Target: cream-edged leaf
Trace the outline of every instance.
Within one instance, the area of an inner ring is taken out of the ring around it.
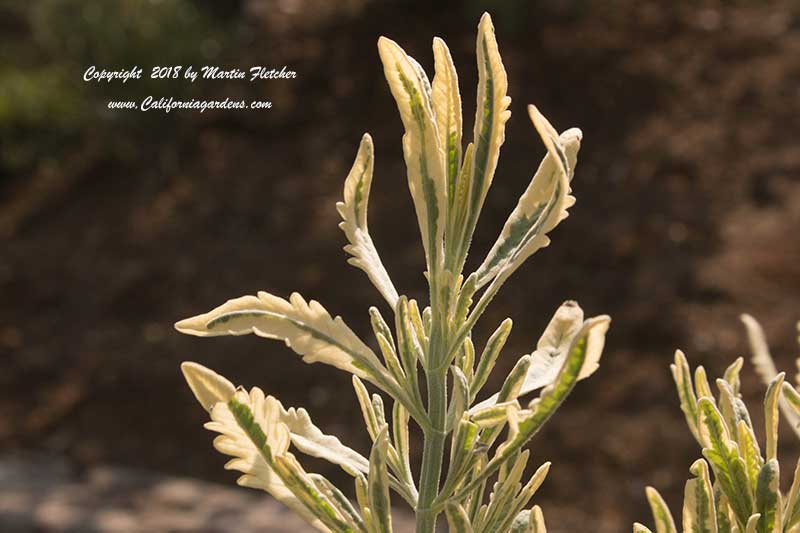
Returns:
[[[684,494],[683,518],[683,531],[687,533],[717,533],[717,521],[713,490],[710,479],[708,465],[703,459],[699,459],[691,466],[690,471],[695,477],[686,482]]]
[[[233,384],[228,380],[219,374],[197,363],[191,362],[182,362],[181,369],[184,377],[199,403],[205,410],[210,412],[214,405],[220,402],[226,402],[235,394],[236,390]]]
[[[756,530],[760,533],[779,533],[782,531],[781,522],[781,501],[779,491],[779,466],[777,460],[773,458],[767,461],[767,463],[763,466],[759,475],[755,495],[756,511],[760,516]]]
[[[655,521],[656,529],[656,533],[677,533],[676,527],[672,516],[666,504],[660,494],[652,487],[646,487],[646,495]]]
[[[500,353],[506,342],[510,333],[513,323],[510,318],[506,318],[488,339],[479,359],[477,367],[470,385],[470,397],[473,401],[477,394],[485,384],[489,376],[495,365]]]
[[[744,325],[747,333],[749,346],[751,353],[751,361],[754,367],[761,378],[764,384],[768,385],[774,380],[778,373],[767,343],[763,330],[758,322],[750,314],[742,314],[740,318]],[[800,414],[789,405],[784,397],[779,398],[779,404],[781,412],[795,433],[800,437]]]
[[[307,455],[323,459],[340,466],[347,472],[352,474],[356,472],[367,473],[369,469],[369,461],[359,453],[343,444],[337,437],[323,433],[319,428],[312,423],[310,416],[304,408],[291,408],[287,410],[281,409],[281,420],[289,429],[292,443],[298,450]]]
[[[450,532],[467,533],[472,533],[473,529],[470,522],[469,517],[467,513],[462,506],[454,502],[448,502],[445,508],[445,512]]]
[[[586,321],[572,342],[567,355],[555,380],[540,392],[539,397],[530,402],[527,410],[514,419],[509,417],[509,434],[507,439],[497,450],[490,462],[463,488],[459,492],[456,499],[467,494],[491,475],[538,432],[565,400],[575,386],[587,356],[590,332],[595,327],[603,327],[602,323],[608,321],[607,317],[596,317]]]
[[[391,509],[387,463],[388,441],[388,427],[384,425],[375,441],[370,455],[369,487],[369,504],[375,527],[375,533],[392,533]]]
[[[785,375],[781,371],[769,384],[765,397],[764,405],[765,419],[766,441],[767,446],[765,459],[769,461],[777,458],[778,433],[779,417],[779,403]]]
[[[199,336],[242,335],[252,333],[267,338],[282,340],[308,363],[323,362],[374,382],[377,376],[385,372],[377,357],[367,345],[362,342],[340,317],[333,318],[317,301],[306,302],[299,293],[293,293],[288,301],[265,292],[259,292],[257,296],[245,296],[231,300],[207,313],[180,321],[174,326],[182,333]]]
[[[542,510],[537,504],[531,509],[530,522],[530,527],[529,529],[530,533],[546,533],[546,527]]]
[[[704,445],[700,438],[698,430],[698,421],[699,411],[697,405],[697,398],[692,380],[691,371],[685,356],[681,350],[676,350],[675,355],[675,361],[670,367],[677,390],[681,409],[685,416],[689,428],[691,432],[701,445]]]
[[[374,166],[374,150],[372,140],[369,134],[364,134],[356,158],[346,179],[344,187],[344,201],[335,204],[342,220],[339,226],[350,243],[343,249],[352,256],[347,262],[364,271],[374,285],[392,308],[396,305],[398,294],[379,256],[368,230],[367,211]]]
[[[308,477],[315,485],[323,497],[329,501],[334,507],[339,515],[344,519],[351,531],[361,533],[366,533],[366,528],[363,519],[351,501],[329,480],[318,474],[309,474]]]
[[[800,523],[800,459],[799,457],[795,470],[791,487],[787,497],[783,519],[783,523],[785,531],[795,531],[795,529]]]
[[[706,446],[703,451],[704,456],[710,464],[716,479],[729,501],[740,527],[744,527],[752,510],[753,502],[753,496],[749,481],[745,461],[739,455],[736,443],[731,440],[731,435],[721,414],[714,403],[712,398],[705,396],[698,400],[699,416],[698,420],[699,424],[698,429],[701,440]]]
[[[457,187],[465,192],[458,195],[464,203],[455,205],[454,228],[458,233],[458,238],[454,234],[455,253],[458,261],[462,261],[466,254],[483,204],[494,177],[501,147],[505,139],[505,125],[511,114],[508,109],[511,99],[507,95],[508,84],[506,72],[501,59],[491,18],[488,13],[484,13],[478,25],[477,46],[478,83],[476,116],[474,125],[473,150],[466,181]]]
[[[490,495],[486,513],[479,522],[474,525],[480,531],[507,531],[510,527],[518,513],[522,510],[522,506],[516,507],[514,500],[519,490],[520,482],[530,455],[530,450],[523,450],[514,461],[508,461],[501,471]]]
[[[756,514],[751,515],[747,521],[745,528],[745,533],[758,533],[758,526],[761,521],[761,515],[758,513],[754,513]]]
[[[211,410],[211,421],[205,424],[206,428],[220,434],[214,441],[214,446],[219,452],[234,457],[224,467],[229,470],[236,470],[244,474],[236,480],[239,485],[266,491],[282,503],[297,513],[318,530],[329,531],[324,525],[286,485],[270,465],[262,452],[263,443],[255,443],[248,433],[238,422],[229,402],[217,402]],[[290,443],[289,429],[280,422],[281,405],[274,397],[266,397],[260,389],[254,388],[248,393],[242,390],[236,391],[232,399],[248,408],[254,421],[263,433],[265,442],[272,457],[287,453]]]
[[[740,318],[745,327],[747,333],[751,354],[751,361],[764,384],[769,384],[778,373],[768,347],[763,330],[758,322],[750,315],[746,314],[742,314]]]
[[[431,88],[427,78],[417,62],[410,58],[398,44],[382,36],[377,43],[386,78],[397,105],[405,130],[403,138],[403,150],[407,169],[409,186],[416,211],[430,272],[437,267],[442,258],[442,249],[447,209],[447,188],[444,151],[439,142],[439,136],[430,99]]]
[[[752,489],[755,490],[759,473],[764,463],[756,437],[752,429],[744,420],[740,420],[736,426],[737,440],[740,455],[743,459],[747,469],[747,473]]]
[[[313,423],[306,409],[291,407],[287,409],[275,398],[270,396],[264,400],[270,407],[270,424],[279,423],[288,429],[291,443],[301,452],[307,455],[323,459],[340,466],[347,472],[353,475],[357,472],[367,473],[369,469],[368,460],[357,452],[342,444],[337,437],[325,434]],[[185,362],[181,366],[187,381],[201,404],[210,411],[217,403],[226,403],[237,394],[232,383],[212,370],[196,363]],[[264,396],[260,389],[253,389],[251,403],[259,403],[258,397]],[[277,423],[273,411],[277,412]]]
[[[709,384],[706,372],[703,366],[701,365],[696,367],[694,375],[695,388],[697,392],[697,397],[700,398],[706,397],[713,401],[714,397]]]
[[[452,208],[456,192],[456,181],[461,168],[462,154],[462,129],[463,125],[461,101],[458,85],[458,76],[448,48],[445,42],[438,37],[433,39],[433,48],[435,73],[432,85],[432,105],[436,123],[440,147],[444,150],[447,185],[448,211]]]
[[[354,530],[348,525],[349,517],[347,512],[328,497],[329,491],[322,490],[311,475],[305,471],[297,460],[291,453],[274,457],[271,464],[276,473],[280,476],[286,485],[303,503],[310,511],[322,521],[325,526],[334,532],[350,533]]]
[[[525,379],[520,388],[518,396],[522,396],[554,382],[566,360],[570,347],[578,334],[590,321],[592,326],[588,331],[585,359],[577,380],[587,379],[598,368],[605,342],[605,336],[610,324],[610,317],[602,315],[583,321],[583,311],[575,302],[569,301],[560,306],[537,344],[537,348],[531,355],[531,362]],[[500,394],[496,394],[475,405],[471,411],[486,407],[497,402]]]
[[[529,106],[530,117],[548,151],[528,187],[507,220],[497,240],[478,270],[478,288],[498,277],[499,284],[511,275],[527,258],[550,243],[547,233],[568,216],[567,210],[576,201],[570,194],[570,181],[576,162],[582,136],[581,131],[575,128],[566,131],[559,136],[551,125],[534,106]]]

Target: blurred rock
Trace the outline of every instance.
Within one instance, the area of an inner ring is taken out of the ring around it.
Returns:
[[[290,533],[313,530],[289,510],[268,496],[251,490],[234,488],[191,479],[157,475],[146,471],[110,466],[99,466],[80,473],[64,461],[50,458],[25,459],[13,457],[0,459],[0,532],[77,532],[196,531],[213,532],[218,531]],[[412,525],[399,516],[397,530],[401,532]]]

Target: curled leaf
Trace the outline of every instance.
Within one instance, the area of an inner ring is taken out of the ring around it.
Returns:
[[[559,136],[554,136],[554,129],[535,107],[529,106],[530,115],[548,150],[533,178],[506,222],[496,242],[477,271],[479,288],[495,278],[500,282],[506,279],[533,253],[549,244],[549,239],[546,234],[567,216],[567,209],[573,205],[575,200],[570,194],[569,182],[576,163],[582,135],[579,129],[569,129]]]
[[[342,219],[339,227],[345,234],[350,243],[343,249],[352,256],[347,262],[364,271],[392,308],[396,303],[398,294],[382,262],[369,233],[367,222],[367,208],[373,173],[374,159],[374,150],[372,140],[369,134],[364,134],[355,161],[345,181],[344,190],[344,201],[336,203],[336,207]]]
[[[581,380],[587,378],[598,368],[605,342],[605,336],[610,324],[610,317],[602,315],[583,321],[583,311],[575,302],[567,301],[559,308],[545,330],[537,345],[537,349],[531,354],[530,365],[525,378],[518,391],[518,396],[522,396],[554,382],[567,358],[570,348],[579,333],[585,329],[588,333],[585,357],[577,379]],[[471,409],[479,409],[497,402],[500,395],[496,394],[476,405]]]

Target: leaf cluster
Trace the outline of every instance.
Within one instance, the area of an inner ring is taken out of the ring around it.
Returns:
[[[544,522],[540,507],[527,508],[551,466],[543,463],[528,480],[523,479],[530,455],[524,447],[562,404],[577,382],[597,370],[610,320],[608,316],[586,317],[576,302],[566,301],[556,312],[533,351],[519,358],[498,392],[478,401],[509,335],[512,321],[506,318],[478,351],[472,329],[500,288],[528,257],[550,243],[547,234],[565,217],[574,200],[570,187],[581,139],[580,130],[571,129],[559,134],[533,105],[528,113],[548,152],[478,270],[465,274],[464,266],[480,212],[493,178],[510,113],[506,77],[490,16],[482,16],[477,35],[478,97],[473,141],[463,148],[461,102],[456,71],[444,40],[434,38],[435,75],[431,84],[421,66],[393,41],[381,37],[377,48],[404,126],[403,147],[409,185],[425,255],[429,297],[427,306],[407,297],[394,286],[368,230],[367,210],[375,163],[372,139],[365,133],[345,185],[343,201],[337,204],[350,263],[366,272],[393,315],[387,320],[376,306],[368,309],[378,353],[359,338],[339,316],[334,317],[319,303],[295,293],[286,299],[265,292],[233,299],[208,312],[176,323],[178,331],[202,337],[251,334],[282,341],[309,363],[324,363],[349,373],[372,446],[366,457],[315,426],[306,410],[283,407],[280,401],[256,388],[246,391],[196,362],[181,366],[190,388],[212,419],[205,427],[220,434],[213,442],[217,450],[234,458],[225,467],[242,472],[238,483],[267,491],[321,531],[385,533],[392,530],[391,495],[396,494],[417,513],[417,532],[433,532],[439,515],[444,514],[453,532],[543,532]],[[324,459],[340,466],[354,478],[354,502],[322,475],[306,472],[294,452]],[[424,437],[422,465],[411,465],[411,433],[416,427]],[[529,401],[522,398],[539,388],[539,396]]]
[[[691,432],[702,448],[703,459],[699,459],[689,468],[693,477],[686,482],[682,515],[683,531],[687,533],[772,533],[800,531],[800,459],[795,469],[788,494],[780,491],[780,467],[777,459],[779,415],[781,410],[795,432],[799,432],[800,410],[800,396],[795,385],[785,381],[785,374],[777,372],[759,324],[750,315],[742,315],[751,346],[753,364],[767,385],[763,406],[764,411],[766,447],[762,453],[747,407],[741,399],[739,374],[743,364],[743,358],[737,359],[716,382],[717,396],[713,393],[702,366],[696,367],[693,376],[683,352],[676,352],[675,361],[671,368],[683,412]],[[646,490],[656,525],[656,533],[677,532],[675,522],[663,499],[653,487]],[[633,526],[634,532],[644,533],[651,530],[638,523]]]

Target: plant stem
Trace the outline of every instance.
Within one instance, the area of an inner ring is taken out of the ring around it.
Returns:
[[[446,434],[445,430],[446,414],[446,366],[445,370],[427,373],[428,400],[430,427],[424,434],[424,444],[420,482],[420,489],[417,510],[416,533],[434,533],[438,511],[431,507],[438,493]]]

